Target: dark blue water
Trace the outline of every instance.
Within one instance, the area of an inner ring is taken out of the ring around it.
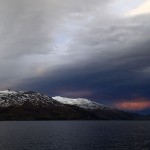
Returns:
[[[0,122],[0,150],[150,150],[150,122],[146,121],[42,121],[28,121],[30,122],[24,121],[19,122]]]

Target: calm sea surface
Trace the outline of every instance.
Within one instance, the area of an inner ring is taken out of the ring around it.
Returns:
[[[23,121],[19,122],[0,122],[0,150],[150,150],[150,122],[146,121]]]

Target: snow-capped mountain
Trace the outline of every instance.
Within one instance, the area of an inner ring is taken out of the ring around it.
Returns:
[[[26,92],[20,91],[14,91],[6,90],[4,91],[0,91],[0,107],[5,107],[22,105],[26,102],[30,102],[33,105],[46,104],[44,105],[53,104],[57,104],[57,102],[50,97],[46,95],[45,95],[35,92],[30,91]]]
[[[105,109],[109,110],[114,108],[104,106],[104,105],[90,100],[82,98],[76,98],[78,99],[73,98],[69,98],[58,96],[54,96],[56,97],[52,97],[53,99],[63,104],[73,105],[86,109]]]
[[[0,105],[1,107],[5,107],[17,105],[21,105],[26,102],[29,102],[33,104],[34,105],[38,105],[40,103],[45,104],[45,105],[53,103],[54,104],[58,102],[62,104],[74,105],[84,109],[105,109],[109,110],[112,109],[112,108],[104,106],[105,105],[86,99],[82,98],[72,99],[74,98],[69,98],[58,96],[52,97],[52,98],[46,95],[41,94],[36,92],[28,91],[29,92],[19,91],[14,91],[7,90],[3,91],[0,91]]]
[[[89,120],[98,119],[99,117],[90,112],[84,110],[76,106],[66,105],[61,103],[46,95],[31,91],[26,92],[22,91],[14,91],[7,90],[3,91],[0,91],[0,120]]]
[[[128,120],[141,119],[141,116],[139,116],[112,108],[111,107],[107,107],[103,105],[93,101],[87,99],[79,98],[76,99],[66,98],[58,96],[52,98],[52,97],[37,92],[29,91],[26,92],[22,91],[14,91],[7,90],[3,91],[0,91],[0,120],[115,120],[124,119]]]

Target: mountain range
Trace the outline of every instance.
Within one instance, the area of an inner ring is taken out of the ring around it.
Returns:
[[[72,98],[67,98],[58,96],[52,97],[37,92],[31,91],[14,91],[6,90],[4,91],[0,91],[0,120],[142,120],[149,119],[144,116],[137,114],[126,112],[112,107],[108,107],[104,105],[87,99],[81,98],[74,99]]]

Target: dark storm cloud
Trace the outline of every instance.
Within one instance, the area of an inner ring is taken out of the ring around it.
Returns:
[[[85,0],[78,1],[68,0],[62,0],[64,1],[56,0],[15,0],[11,1],[7,0],[0,0],[0,66],[1,72],[0,76],[1,88],[6,88],[12,85],[17,84],[18,80],[35,76],[41,74],[47,70],[55,70],[55,68],[59,68],[59,63],[57,63],[59,59],[59,54],[64,52],[56,49],[61,41],[61,36],[64,37],[62,32],[66,32],[67,29],[66,24],[72,20],[71,17],[75,15],[76,21],[79,15],[80,20],[88,13],[92,11],[99,4],[99,7],[103,7],[108,3],[95,0],[86,0],[86,6],[85,4]],[[60,64],[66,64],[62,57],[62,60],[60,60]],[[66,40],[69,38],[67,36]]]
[[[150,45],[150,40],[146,36],[141,38],[142,37],[135,37],[140,39],[134,44],[132,44],[130,37],[124,41],[130,44],[124,46],[123,42],[119,44],[118,41],[119,46],[113,47],[104,51],[100,52],[101,48],[96,55],[86,58],[72,66],[67,68],[59,68],[55,75],[52,76],[50,72],[46,73],[43,78],[34,78],[35,80],[31,79],[28,84],[22,87],[24,89],[28,89],[28,87],[33,87],[30,88],[39,91],[43,88],[42,92],[48,93],[53,96],[56,95],[75,97],[76,93],[81,93],[77,96],[91,98],[104,103],[112,104],[116,101],[122,101],[124,98],[128,101],[132,100],[133,98],[140,97],[150,98],[150,90],[150,85],[149,70],[148,72],[150,61],[150,53],[149,49]],[[137,31],[132,31],[129,26],[127,32],[124,36],[129,32],[133,32],[132,35],[139,31],[139,34],[143,34],[143,30],[149,37],[148,32],[149,34],[148,28],[144,27],[144,28],[140,26]],[[89,39],[88,45],[92,52],[93,40],[91,44]],[[95,38],[98,44],[99,38]],[[136,20],[142,20],[141,17]],[[116,29],[118,33],[119,28],[116,28]],[[116,42],[118,37],[116,35]],[[88,94],[84,93],[86,90]],[[144,19],[147,19],[147,15]]]
[[[0,0],[0,18],[1,22],[0,27],[1,50],[0,57],[2,59],[7,57],[11,58],[16,57],[21,57],[24,55],[39,54],[46,54],[52,51],[53,38],[54,34],[53,31],[57,28],[63,24],[63,18],[64,18],[73,13],[85,13],[94,7],[98,4],[104,6],[105,2],[100,2],[96,0],[92,1],[86,0],[86,6],[84,6],[85,0],[78,1],[68,0],[58,1],[60,0],[25,0],[27,1],[21,0],[12,0],[14,1],[6,0]]]
[[[0,76],[1,88],[7,88],[27,90],[34,90],[46,93],[53,96],[58,95],[73,97],[88,97],[104,103],[112,103],[121,101],[125,98],[128,102],[136,97],[148,99],[150,98],[150,49],[150,14],[145,14],[130,16],[124,15],[120,9],[116,10],[112,13],[113,9],[113,1],[117,4],[117,0],[112,1],[84,0],[77,1],[69,0],[25,0],[15,0],[11,2],[7,0],[5,1],[0,0],[0,66],[1,72]]]
[[[150,80],[147,74],[150,72],[143,72],[142,70],[148,67],[150,63],[149,57],[150,57],[149,49],[150,45],[149,42],[140,42],[134,46],[128,47],[128,49],[123,48],[124,54],[120,53],[120,54],[116,53],[116,55],[113,53],[109,56],[106,55],[105,59],[102,61],[100,55],[96,56],[91,61],[90,59],[85,61],[79,62],[79,64],[71,67],[65,68],[60,68],[55,75],[52,76],[48,71],[43,77],[35,79],[36,80],[31,79],[28,84],[22,87],[23,88],[28,89],[28,86],[35,90],[40,91],[43,87],[43,92],[48,93],[53,96],[54,95],[71,96],[70,92],[74,98],[76,92],[81,91],[80,97],[84,96],[90,98],[107,103],[112,103],[116,100],[118,101],[124,99],[130,100],[136,97],[143,97],[150,98],[149,91]],[[82,94],[85,90],[89,92],[89,95]],[[124,52],[128,51],[128,53]]]

